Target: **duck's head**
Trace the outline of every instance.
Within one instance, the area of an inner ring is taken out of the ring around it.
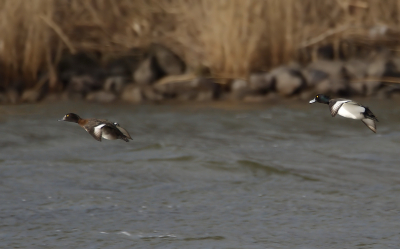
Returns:
[[[330,104],[329,103],[330,98],[328,96],[321,94],[317,94],[315,98],[309,101],[310,104],[317,102],[326,104]]]
[[[72,122],[79,123],[77,122],[81,119],[80,118],[77,114],[71,113],[66,114],[61,120],[58,121],[63,121]]]

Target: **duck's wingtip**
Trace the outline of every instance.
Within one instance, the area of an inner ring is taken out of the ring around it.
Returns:
[[[373,119],[362,119],[362,121],[369,129],[375,133],[377,132],[376,125]]]

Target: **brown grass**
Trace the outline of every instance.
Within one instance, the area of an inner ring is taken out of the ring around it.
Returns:
[[[367,50],[377,46],[387,46],[395,51],[399,46],[400,0],[317,0],[134,0],[72,0],[68,1],[52,0],[0,0],[0,61],[5,79],[24,78],[28,87],[36,82],[39,72],[48,70],[53,88],[57,85],[55,67],[64,52],[75,53],[79,51],[97,51],[104,55],[116,53],[123,53],[134,47],[146,47],[152,42],[164,44],[182,57],[193,69],[199,65],[209,67],[214,75],[226,77],[245,77],[253,70],[267,70],[275,66],[292,61],[306,62],[315,59],[316,51],[319,47],[329,44],[333,46],[336,57],[340,54],[347,56],[352,56],[358,53],[360,47]]]

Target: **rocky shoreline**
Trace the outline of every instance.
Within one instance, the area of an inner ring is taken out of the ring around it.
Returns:
[[[400,58],[392,55],[387,52],[374,53],[366,58],[343,61],[325,60],[320,60],[304,65],[293,63],[276,68],[266,72],[255,72],[250,74],[247,79],[236,79],[214,78],[206,67],[190,68],[173,52],[160,45],[153,45],[146,51],[132,50],[130,54],[113,58],[101,58],[97,54],[78,53],[74,55],[67,55],[63,57],[57,67],[57,81],[61,83],[61,89],[50,90],[48,73],[44,73],[33,88],[23,89],[21,82],[15,82],[7,89],[0,91],[0,104],[34,103],[41,101],[71,100],[81,99],[89,101],[105,103],[120,101],[131,103],[160,102],[167,100],[196,101],[229,100],[254,102],[272,99],[277,97],[307,99],[318,93],[322,93],[340,97],[357,96],[373,96],[383,98],[394,96],[400,92],[400,66]]]

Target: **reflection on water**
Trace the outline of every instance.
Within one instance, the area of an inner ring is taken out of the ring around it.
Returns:
[[[278,106],[253,105],[247,106],[181,106],[175,105],[157,106],[99,105],[83,103],[66,103],[0,107],[1,138],[0,143],[0,199],[1,203],[0,246],[6,248],[52,248],[56,247],[103,248],[218,248],[385,248],[398,244],[400,192],[399,144],[400,111],[395,100],[363,100],[379,118],[378,134],[374,134],[359,121],[331,117],[326,106],[295,102],[282,103]],[[56,121],[67,112],[75,112],[84,117],[97,117],[117,121],[131,133],[133,141],[126,143],[122,141],[96,141],[76,124]]]

